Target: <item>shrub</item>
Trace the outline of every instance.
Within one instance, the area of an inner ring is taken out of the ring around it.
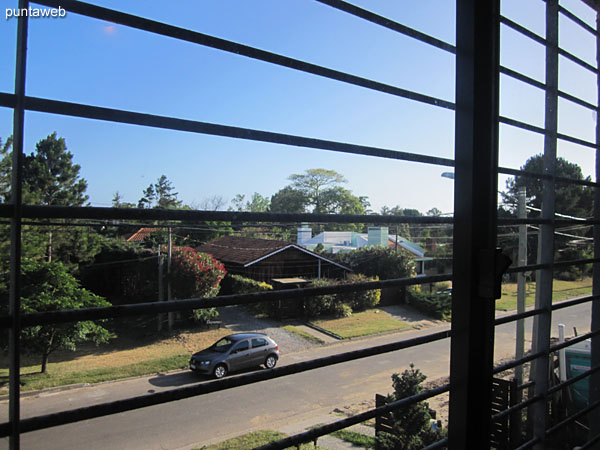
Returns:
[[[352,314],[352,309],[350,305],[343,303],[334,303],[332,307],[331,312],[337,317],[350,317]]]
[[[323,295],[307,297],[304,301],[304,309],[306,317],[317,317],[322,315],[331,313],[335,303],[336,303],[336,294],[331,294],[327,295]],[[336,284],[336,282],[332,280],[322,279],[314,279],[308,287],[322,287]]]
[[[393,428],[393,433],[381,433],[377,436],[375,450],[414,450],[421,449],[441,439],[444,435],[439,431],[434,431],[431,426],[431,416],[429,412],[428,402],[418,402],[398,409],[392,412]],[[405,370],[401,375],[392,374],[394,393],[388,396],[388,403],[418,394],[423,391],[421,384],[427,378],[411,364],[409,369]]]
[[[451,295],[447,294],[434,294],[417,293],[413,291],[408,291],[409,304],[425,314],[438,319],[449,319],[451,316]]]
[[[349,293],[338,294],[338,297],[343,297],[343,302],[348,304],[354,311],[364,311],[365,309],[374,307],[380,302],[381,294],[381,289],[375,289],[371,290],[356,291]],[[348,284],[363,283],[371,281],[378,281],[378,277],[370,278],[361,274],[353,274],[348,277],[344,284]]]
[[[212,256],[208,254],[199,252],[189,247],[180,247],[175,249],[172,256],[171,269],[171,280],[172,290],[175,298],[183,298],[206,297],[215,296],[219,291],[219,284],[226,273],[224,266]],[[192,317],[196,320],[205,322],[218,316],[218,313],[214,307],[209,309],[193,310]]]
[[[224,295],[237,294],[244,294],[268,291],[273,289],[272,286],[267,283],[258,281],[238,275],[231,274],[227,274],[221,283],[221,288],[220,293]]]
[[[340,263],[349,267],[355,272],[359,273],[372,277],[376,276],[383,280],[398,278],[409,277],[414,275],[414,261],[405,250],[401,249],[397,250],[389,247],[382,247],[367,246],[345,253],[338,254],[338,259]]]

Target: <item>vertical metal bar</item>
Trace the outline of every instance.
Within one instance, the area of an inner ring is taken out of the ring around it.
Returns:
[[[518,257],[518,265],[523,266],[527,265],[527,225],[523,224],[519,226]],[[517,314],[525,313],[526,299],[526,280],[525,273],[519,272],[517,276],[518,285],[517,290]],[[519,319],[516,323],[516,350],[515,359],[521,359],[524,355],[524,338],[525,334],[524,325],[524,319]],[[524,186],[518,193],[518,218],[523,219],[527,219],[526,202],[526,190]],[[523,366],[520,365],[515,368],[515,377],[519,385],[523,383]]]
[[[545,123],[546,132],[544,145],[543,170],[545,175],[555,176],[557,147],[558,109],[558,39],[559,15],[558,0],[546,0],[546,74]],[[535,382],[535,394],[540,395],[545,395],[548,389],[549,359],[549,351],[551,331],[553,274],[553,268],[538,270],[536,280],[536,307],[545,311],[534,318],[533,352],[543,351],[545,355],[535,360],[532,365],[532,378]],[[546,224],[540,226],[538,242],[538,264],[552,264],[554,260],[554,224]],[[547,426],[547,413],[546,402],[545,398],[534,404],[531,410],[533,414],[533,428],[534,438],[540,438],[540,442],[534,446],[535,450],[545,448],[544,439]],[[553,179],[544,179],[543,183],[542,218],[553,221],[555,216],[555,183]]]
[[[489,449],[491,425],[491,402],[494,332],[494,294],[488,281],[493,277],[495,255],[497,210],[498,121],[499,45],[499,1],[458,0],[456,29],[457,37],[456,79],[454,235],[452,329],[451,351],[449,449]]]
[[[600,373],[597,372],[591,375],[590,384],[590,393],[589,404],[600,401]],[[600,411],[596,408],[589,417],[590,429],[590,437],[600,436]],[[600,363],[600,337],[596,336],[592,338],[591,363],[591,367],[597,367]],[[594,300],[592,304],[591,331],[600,330],[600,301]],[[596,113],[596,143],[600,145],[600,72],[597,76],[598,95]],[[594,263],[593,268],[593,295],[600,295],[600,263]],[[600,67],[600,13],[597,9],[596,18],[596,46],[598,67]],[[600,257],[600,225],[594,225],[593,231],[594,241],[594,257]],[[595,188],[594,197],[594,219],[600,219],[600,189]],[[596,181],[600,180],[600,150],[596,150]]]
[[[23,175],[22,170],[24,130],[24,108],[28,23],[28,16],[18,18],[15,84],[16,105],[14,109],[13,122],[13,145],[11,187],[11,201],[13,208],[11,223],[9,313],[12,319],[12,326],[9,332],[9,419],[11,425],[11,434],[9,440],[10,450],[18,450],[20,446],[20,334],[21,330],[20,315],[20,285],[21,251],[22,192]],[[19,0],[19,10],[29,9],[29,0]]]

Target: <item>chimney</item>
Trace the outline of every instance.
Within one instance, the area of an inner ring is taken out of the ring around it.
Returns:
[[[388,247],[388,227],[368,227],[368,246],[379,246]]]
[[[297,229],[297,244],[303,246],[306,242],[312,238],[312,230],[308,225],[307,223],[302,223],[300,228]]]

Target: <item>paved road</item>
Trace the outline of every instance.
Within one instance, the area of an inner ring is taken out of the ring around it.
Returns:
[[[216,442],[254,429],[280,429],[292,423],[305,421],[312,417],[326,414],[337,408],[371,399],[375,392],[385,393],[391,390],[391,373],[401,371],[413,361],[430,379],[447,375],[449,364],[449,341],[445,340],[413,348],[329,367],[207,395],[23,435],[21,448],[28,449],[152,449],[186,449]],[[104,384],[75,390],[43,394],[35,398],[25,398],[22,403],[23,416],[26,417],[163,390],[199,382],[198,378],[187,372],[183,372]],[[313,349],[283,356],[280,364],[286,364],[431,333],[442,328],[406,332],[347,342]],[[569,331],[575,325],[581,334],[589,329],[590,305],[582,305],[556,312],[554,321],[565,323]],[[514,353],[514,323],[497,328],[497,359],[509,357]],[[2,415],[6,417],[6,404],[2,403]],[[0,448],[8,448],[5,440],[0,442]]]

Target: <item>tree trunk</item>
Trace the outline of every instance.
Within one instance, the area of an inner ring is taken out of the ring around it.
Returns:
[[[49,354],[48,353],[44,353],[42,356],[41,371],[41,373],[46,373],[47,369],[47,363]]]
[[[52,229],[50,229],[48,233],[48,239],[47,256],[47,260],[48,262],[52,262],[52,237],[53,239]]]

